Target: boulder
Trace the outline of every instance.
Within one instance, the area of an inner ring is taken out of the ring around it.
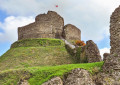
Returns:
[[[62,80],[60,77],[56,77],[54,78],[53,78],[50,80],[42,84],[43,85],[63,85],[63,81]]]
[[[86,70],[78,68],[73,70],[69,73],[68,73],[65,79],[64,85],[95,85],[95,83],[93,82],[91,74]]]

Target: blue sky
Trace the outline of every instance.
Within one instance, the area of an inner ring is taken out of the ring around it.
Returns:
[[[109,52],[110,47],[110,43],[109,36],[110,36],[109,31],[109,26],[110,16],[116,7],[117,8],[120,4],[120,0],[0,0],[0,55],[1,55],[7,51],[10,47],[10,46],[13,42],[17,41],[17,29],[18,27],[26,25],[34,21],[35,16],[42,13],[47,13],[48,10],[56,11],[57,12],[64,18],[65,24],[71,23],[72,24],[76,26],[81,30],[82,34],[82,40],[86,41],[89,40],[93,40],[98,46],[100,50],[101,54],[101,55],[105,52]],[[57,8],[54,6],[56,5],[60,6]]]

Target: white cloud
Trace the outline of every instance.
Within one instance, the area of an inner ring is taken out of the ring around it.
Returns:
[[[4,10],[9,14],[22,15],[29,15],[33,13],[38,11],[38,8],[39,10],[42,6],[43,8],[45,4],[44,4],[40,2],[40,3],[36,0],[3,0],[5,1],[1,0],[0,1],[0,6],[2,10]]]
[[[32,15],[36,14],[34,15],[45,12],[49,10],[53,10],[58,12],[59,10],[59,12],[62,11],[69,1],[67,0],[48,0],[50,1],[46,0],[0,0],[0,9],[4,10],[5,11],[9,14],[14,15],[24,15],[22,16],[27,15]],[[55,5],[59,5],[59,8],[56,8]]]
[[[74,23],[75,25],[81,29],[82,33],[82,39],[85,40],[89,40],[91,39],[95,41],[100,41],[106,37],[107,36],[109,36],[109,28],[110,16],[117,6],[118,7],[120,4],[120,0],[115,0],[117,1],[113,0],[89,0],[85,1],[87,0],[82,1],[84,0],[81,0],[77,1],[73,3],[73,7],[71,7],[71,11],[70,9],[69,14],[72,14],[67,16],[73,17],[72,19],[69,19],[69,17],[67,17],[67,21],[71,22],[69,23]]]
[[[1,9],[5,11],[9,14],[15,16],[13,15],[20,16],[26,16],[31,15],[29,16],[34,16],[41,13],[45,13],[49,10],[52,10],[57,12],[61,15],[62,15],[65,21],[65,24],[69,23],[73,24],[79,28],[81,29],[82,33],[82,38],[84,41],[89,40],[100,41],[105,38],[103,37],[109,36],[109,24],[110,16],[116,7],[118,7],[119,4],[120,6],[120,0],[0,0],[0,9]],[[55,6],[56,4],[60,6],[57,9]]]
[[[34,21],[34,18],[32,17],[22,17],[18,16],[20,17],[8,16],[10,17],[7,17],[3,23],[1,21],[0,28],[0,29],[4,31],[2,32],[0,32],[0,42],[6,42],[4,41],[13,42],[17,40],[17,28],[28,24]]]
[[[100,49],[100,54],[102,57],[103,59],[103,54],[106,53],[110,53],[110,48],[102,48],[104,49]]]

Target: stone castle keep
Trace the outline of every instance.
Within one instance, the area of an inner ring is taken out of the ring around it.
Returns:
[[[68,24],[64,26],[64,19],[59,15],[55,12],[51,11],[47,11],[49,12],[46,14],[41,14],[37,16],[36,15],[35,22],[30,24],[26,26],[20,27],[18,29],[18,40],[26,39],[31,38],[56,38],[60,39],[63,38],[67,40],[81,40],[81,33],[80,29],[79,29],[73,25],[69,24]]]
[[[63,38],[67,40],[81,40],[81,32],[78,28],[73,25],[69,24],[64,26],[64,21],[62,17],[56,13],[51,11],[50,11],[46,14],[38,15],[35,20],[35,22],[29,25],[22,27],[19,28],[18,32],[19,36],[19,40],[23,39],[32,38],[56,38],[60,39]],[[102,71],[101,71],[94,76],[93,77],[96,84],[91,83],[90,85],[120,85],[120,5],[119,7],[115,9],[115,10],[112,14],[110,18],[110,44],[111,48],[110,50],[110,54],[108,53],[104,53],[104,57],[103,61],[104,61],[102,68]],[[101,58],[99,50],[97,46],[93,41],[89,40],[84,47],[81,48],[80,55],[80,63],[85,63],[84,60],[87,59],[88,63],[95,62],[100,62],[101,60]],[[75,83],[77,79],[76,80],[75,79],[75,77],[72,78],[74,79],[68,80],[69,82],[73,80],[74,80],[72,83],[72,84],[64,84],[67,85],[73,85],[74,82]],[[77,84],[74,84],[74,85],[79,85],[78,82]],[[84,84],[87,85],[89,84]],[[80,79],[79,77],[78,79]]]
[[[86,41],[86,43],[83,42],[83,45],[79,45],[81,41],[81,31],[75,26],[71,24],[64,25],[64,19],[59,15],[55,12],[49,10],[47,14],[41,14],[36,17],[34,22],[28,25],[21,27],[18,28],[18,41],[14,42],[11,46],[11,47],[4,55],[0,56],[0,85],[33,85],[33,84],[38,85],[92,85],[120,85],[120,5],[119,7],[115,9],[110,18],[110,47],[111,45],[110,53],[104,53],[104,57],[103,61],[102,61],[99,49],[95,43],[91,40]],[[56,66],[54,67],[50,68],[52,67],[50,66]],[[78,45],[77,41],[79,41]]]
[[[20,27],[18,29],[18,40],[21,40],[33,38],[54,38],[61,39],[65,41],[65,46],[71,47],[68,49],[71,49],[75,51],[76,52],[77,52],[77,48],[76,46],[71,44],[72,43],[68,41],[71,40],[81,40],[81,33],[80,29],[79,29],[75,26],[71,24],[68,24],[64,26],[64,19],[59,15],[55,12],[51,11],[47,11],[49,12],[46,14],[41,14],[37,16],[36,15],[35,22],[30,24],[26,26]],[[78,57],[82,56],[81,59],[81,61],[78,61],[82,63],[87,62],[91,63],[92,62],[97,62],[101,61],[101,58],[99,50],[96,44],[91,40],[89,40],[88,42],[87,40],[86,46],[85,46],[82,48],[81,49],[82,52],[78,53],[81,55]],[[14,44],[15,45],[14,43],[11,47],[12,48],[14,48]],[[74,55],[78,55],[76,54],[74,53]]]

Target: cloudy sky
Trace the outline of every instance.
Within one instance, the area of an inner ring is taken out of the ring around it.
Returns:
[[[10,46],[13,42],[17,41],[17,36],[18,38],[17,32],[17,28],[21,26],[23,26],[32,22],[34,22],[34,19],[36,15],[43,13],[47,13],[48,10],[50,10],[58,12],[64,19],[66,24],[70,23],[75,25],[76,26],[81,30],[82,34],[82,40],[86,41],[89,40],[93,40],[98,46],[100,50],[101,54],[102,54],[105,52],[109,52],[110,47],[109,42],[110,42],[109,37],[110,36],[109,31],[109,26],[110,16],[116,7],[117,8],[120,4],[120,0],[0,0],[0,55],[1,55],[7,51],[10,47]],[[57,9],[56,6],[56,5],[58,5]]]

